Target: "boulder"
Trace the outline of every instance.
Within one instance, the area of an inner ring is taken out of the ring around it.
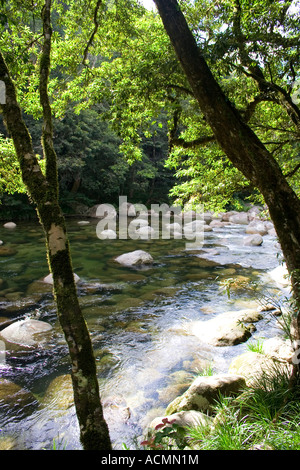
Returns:
[[[223,227],[227,225],[226,222],[223,222],[219,220],[214,219],[214,221],[213,219],[209,225],[212,228],[219,228]]]
[[[0,332],[0,337],[6,341],[27,347],[37,346],[45,341],[45,334],[52,330],[52,326],[47,322],[31,319],[27,319],[23,320],[20,320],[13,323]]]
[[[150,226],[143,226],[136,230],[136,233],[140,239],[147,239],[155,236],[155,230]]]
[[[195,379],[185,393],[174,400],[170,403],[166,410],[166,415],[171,415],[183,411],[193,410],[203,412],[208,414],[212,413],[217,400],[221,394],[223,396],[235,396],[241,393],[246,385],[247,384],[243,376],[231,374],[224,375],[200,376]]]
[[[275,337],[267,339],[263,342],[263,348],[264,354],[273,358],[280,361],[285,361],[291,363],[294,355],[294,350],[290,340],[279,337]]]
[[[262,236],[267,235],[268,233],[268,228],[267,228],[265,223],[264,222],[253,220],[255,221],[250,222],[247,226],[245,230],[246,233],[249,234],[258,234]]]
[[[272,228],[268,230],[268,234],[273,237],[277,237],[277,233],[275,229],[276,228]]]
[[[233,215],[229,216],[229,222],[233,224],[249,225],[249,219],[248,214],[244,212],[240,212]]]
[[[65,374],[56,377],[52,380],[47,389],[45,395],[43,399],[43,406],[48,406],[57,411],[63,411],[67,410],[74,405],[74,400],[72,382],[71,375]]]
[[[17,250],[11,247],[7,246],[3,245],[5,246],[0,246],[0,256],[14,256],[17,252]]]
[[[261,246],[263,242],[263,239],[261,235],[257,233],[246,237],[245,238],[243,242],[244,246]]]
[[[116,239],[117,237],[117,235],[115,231],[111,229],[105,229],[107,230],[103,230],[98,236],[99,239]]]
[[[43,278],[43,280],[42,280],[44,283],[52,285],[53,283],[53,277],[51,272],[50,274]],[[75,283],[78,283],[80,279],[78,275],[74,273],[74,279]]]
[[[213,421],[211,417],[201,412],[193,410],[188,410],[186,411],[182,411],[169,415],[158,417],[154,419],[150,422],[149,428],[155,430],[155,428],[159,429],[166,422],[165,426],[171,426],[173,423],[181,427],[188,427],[207,426],[211,426]]]
[[[281,265],[280,265],[268,273],[273,280],[274,281],[275,281],[278,286],[282,288],[289,288],[291,284],[290,283],[289,274],[287,268],[285,264]]]
[[[3,411],[17,413],[19,418],[27,415],[36,409],[38,403],[36,399],[31,392],[22,388],[18,385],[6,379],[0,378],[0,406]]]
[[[248,386],[260,380],[263,376],[267,374],[271,374],[275,368],[278,372],[279,367],[282,371],[282,373],[291,373],[291,367],[288,363],[284,363],[275,361],[272,357],[259,353],[253,351],[249,351],[238,356],[232,361],[229,367],[229,373],[236,374],[244,377]]]
[[[4,224],[3,227],[8,229],[12,229],[16,228],[16,224],[13,222],[8,222]]]
[[[136,250],[131,252],[125,253],[115,258],[115,261],[125,266],[135,266],[148,265],[153,263],[153,259],[151,255],[148,253],[142,250]]]
[[[257,311],[247,310],[242,310],[240,311],[231,311],[222,313],[211,319],[206,321],[197,321],[189,323],[187,326],[191,333],[201,339],[201,340],[214,346],[231,346],[239,344],[246,341],[250,337],[253,330],[247,325],[260,320],[261,316]]]
[[[234,215],[239,213],[236,211],[227,211],[229,212],[222,213],[221,216],[221,221],[225,222],[229,222],[229,218]]]

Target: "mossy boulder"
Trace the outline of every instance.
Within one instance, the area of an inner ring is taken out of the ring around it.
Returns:
[[[61,375],[54,378],[46,390],[42,404],[43,406],[47,406],[51,407],[51,409],[59,411],[65,411],[74,405],[73,389],[71,375],[65,374],[66,375]]]
[[[38,406],[38,402],[32,393],[9,380],[0,378],[0,409],[5,410],[6,414],[12,412],[20,418],[26,416],[34,411]]]
[[[185,393],[174,400],[170,403],[166,410],[166,414],[169,415],[183,411],[194,410],[203,412],[209,414],[212,412],[216,402],[220,395],[227,396],[236,396],[243,390],[246,385],[245,379],[239,375],[228,374],[224,375],[200,376],[195,379]]]
[[[248,386],[249,385],[256,383],[265,375],[270,375],[275,370],[281,370],[282,374],[291,372],[291,365],[286,362],[280,362],[275,360],[270,356],[252,351],[249,351],[238,356],[232,361],[229,367],[229,373],[236,374],[244,377]]]

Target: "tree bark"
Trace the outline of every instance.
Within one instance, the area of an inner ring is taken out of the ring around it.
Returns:
[[[211,128],[218,143],[234,166],[239,169],[252,184],[259,189],[263,196],[267,205],[279,239],[290,276],[297,309],[296,326],[296,339],[300,340],[300,202],[297,196],[288,183],[276,161],[249,126],[245,123],[241,115],[224,94],[213,75],[201,53],[176,0],[154,0],[168,35],[202,112]]]
[[[111,450],[111,444],[108,428],[103,416],[103,412],[100,399],[96,368],[92,345],[87,326],[81,311],[77,294],[65,223],[58,201],[58,188],[56,156],[53,146],[52,131],[52,119],[47,89],[50,66],[51,34],[50,16],[51,0],[45,0],[45,5],[42,13],[44,29],[44,42],[40,65],[40,98],[43,110],[44,123],[42,140],[44,155],[46,162],[46,175],[43,174],[34,153],[29,132],[22,118],[21,110],[17,101],[15,88],[2,54],[0,52],[0,79],[4,81],[6,89],[6,102],[2,107],[5,122],[9,133],[12,137],[20,166],[23,180],[30,196],[36,205],[40,222],[45,232],[47,253],[50,272],[52,272],[58,316],[69,350],[72,368],[71,372],[74,394],[74,400],[80,428],[80,439],[84,450]]]

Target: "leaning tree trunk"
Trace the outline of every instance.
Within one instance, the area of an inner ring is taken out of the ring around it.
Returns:
[[[261,191],[267,205],[276,230],[291,279],[294,297],[297,306],[296,333],[295,339],[300,341],[300,201],[286,180],[278,164],[257,136],[243,120],[240,114],[223,93],[201,53],[176,0],[154,0],[165,28],[203,114],[212,129],[218,143],[234,166],[240,170],[249,181]]]
[[[57,307],[58,316],[69,350],[72,368],[71,372],[74,394],[74,400],[80,428],[80,439],[84,450],[111,450],[111,444],[108,428],[103,416],[103,412],[100,399],[96,368],[92,345],[87,326],[81,311],[77,295],[65,223],[58,201],[58,186],[56,156],[52,141],[52,121],[47,89],[50,66],[51,31],[50,18],[50,12],[51,0],[46,0],[43,11],[44,41],[40,65],[40,99],[43,110],[44,122],[42,139],[44,155],[46,162],[46,175],[42,173],[33,149],[30,135],[21,115],[21,110],[17,101],[15,88],[4,59],[0,52],[0,78],[5,83],[6,93],[6,102],[2,107],[5,122],[9,133],[12,137],[22,174],[23,181],[27,188],[29,194],[36,206],[40,222],[45,232],[47,252],[49,267],[53,277],[54,291]]]

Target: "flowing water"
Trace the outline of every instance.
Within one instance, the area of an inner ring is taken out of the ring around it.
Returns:
[[[278,265],[278,249],[275,237],[265,236],[262,247],[243,247],[244,227],[238,224],[216,229],[205,234],[203,251],[185,250],[185,240],[100,240],[96,235],[97,220],[91,219],[89,225],[79,225],[76,220],[67,220],[74,271],[80,278],[78,293],[93,343],[102,400],[114,447],[119,450],[123,442],[133,449],[152,418],[163,415],[167,404],[185,390],[198,372],[209,366],[217,373],[226,372],[233,357],[246,350],[246,344],[229,347],[212,347],[189,334],[186,325],[195,320],[207,320],[224,311],[258,307],[257,294],[248,289],[240,289],[232,292],[229,299],[224,289],[224,282],[230,278],[245,279],[248,286],[253,282],[260,284],[257,291],[277,293],[277,288],[266,273]],[[0,323],[4,327],[7,321],[29,317],[48,322],[53,326],[52,335],[45,348],[23,348],[6,352],[6,361],[0,368],[1,377],[8,379],[33,393],[40,405],[26,411],[0,406],[0,437],[10,437],[13,449],[35,449],[51,448],[53,440],[69,449],[80,449],[77,419],[72,403],[62,406],[60,402],[71,395],[68,381],[63,382],[59,393],[49,398],[49,386],[54,379],[69,374],[68,352],[57,319],[50,288],[39,281],[48,274],[42,230],[37,223],[19,223],[13,231],[0,227],[0,239],[7,250],[0,257]],[[142,269],[123,267],[114,261],[115,256],[141,248],[150,253],[154,260],[153,265]],[[254,337],[271,337],[278,329],[269,315],[258,323]]]

